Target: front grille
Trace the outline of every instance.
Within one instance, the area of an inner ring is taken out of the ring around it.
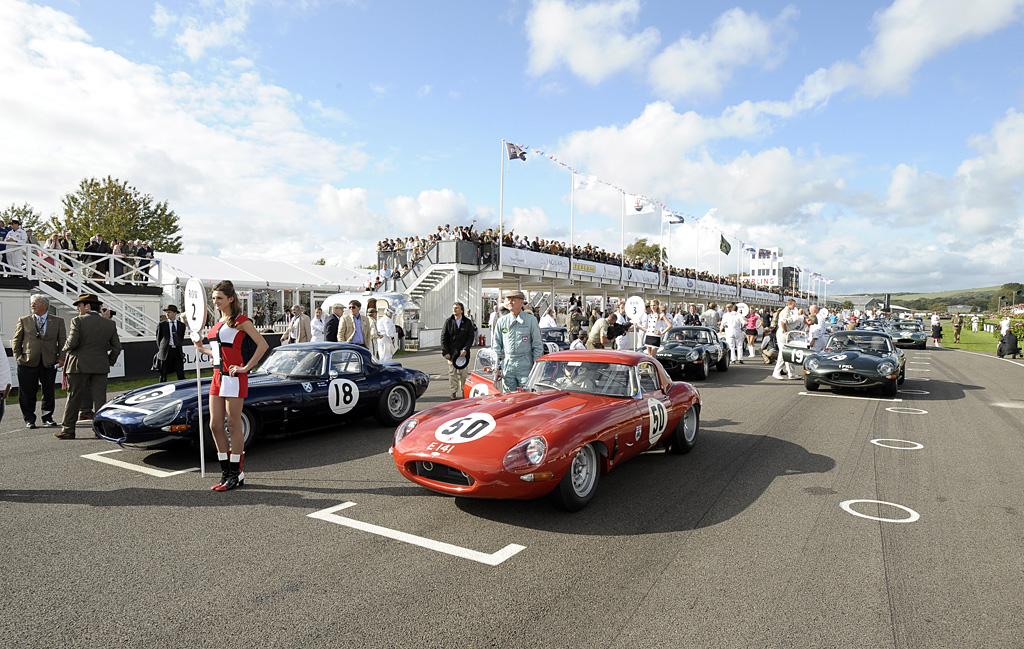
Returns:
[[[839,383],[851,385],[857,385],[865,383],[867,380],[865,376],[855,373],[835,372],[828,375],[828,380],[833,383]]]
[[[413,463],[413,471],[416,475],[430,479],[439,482],[459,486],[472,486],[474,480],[466,474],[459,470],[445,465],[434,462],[422,461],[417,461]]]
[[[120,425],[111,421],[104,420],[98,423],[93,423],[99,433],[107,437],[115,439],[120,439],[126,437]]]

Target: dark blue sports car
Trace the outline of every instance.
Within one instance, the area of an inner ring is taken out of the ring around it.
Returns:
[[[242,425],[247,449],[265,427],[288,433],[327,427],[370,413],[383,425],[395,427],[413,413],[416,401],[428,388],[429,376],[421,371],[403,367],[397,362],[378,363],[364,347],[343,343],[300,343],[274,348],[249,376],[248,395],[244,401]],[[94,431],[103,438],[124,446],[151,448],[177,441],[198,441],[198,409],[195,379],[141,388],[124,394],[104,405],[93,417]],[[203,379],[201,391],[205,421],[204,429],[209,437],[207,405],[210,379]]]

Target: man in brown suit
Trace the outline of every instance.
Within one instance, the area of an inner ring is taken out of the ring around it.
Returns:
[[[292,319],[289,325],[289,338],[291,342],[300,343],[312,341],[311,326],[311,321],[308,315],[303,313],[300,305],[297,304],[292,307]]]
[[[30,298],[30,308],[33,314],[19,317],[12,342],[12,349],[16,361],[19,387],[19,405],[27,427],[33,429],[37,428],[35,411],[37,391],[42,384],[42,424],[53,428],[58,425],[53,418],[55,407],[55,387],[57,367],[64,364],[64,347],[67,337],[64,319],[48,313],[49,300],[44,294],[33,294]]]
[[[342,318],[339,326],[337,338],[337,342],[347,342],[361,345],[371,350],[375,350],[376,329],[367,315],[360,315],[361,303],[357,300],[352,300],[349,305],[349,313]]]
[[[121,346],[114,321],[102,317],[98,312],[101,304],[96,294],[81,294],[75,303],[80,315],[72,319],[69,335],[63,350],[66,354],[65,371],[68,382],[68,396],[62,423],[62,430],[54,435],[60,439],[74,439],[75,427],[82,404],[105,403],[108,371],[120,354]]]

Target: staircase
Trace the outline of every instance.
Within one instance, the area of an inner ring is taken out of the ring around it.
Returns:
[[[410,296],[414,302],[420,302],[424,296],[440,284],[443,280],[454,272],[453,270],[444,268],[431,267],[428,271],[413,280],[405,291]]]
[[[158,325],[158,321],[108,289],[104,284],[113,283],[153,286],[159,286],[160,264],[153,264],[143,271],[129,261],[113,255],[93,255],[46,248],[33,244],[6,243],[6,245],[6,262],[0,262],[0,269],[4,274],[22,276],[38,282],[39,291],[51,298],[51,304],[66,311],[65,315],[76,316],[78,311],[73,305],[80,293],[94,293],[108,307],[116,312],[115,319],[120,337],[151,336]]]

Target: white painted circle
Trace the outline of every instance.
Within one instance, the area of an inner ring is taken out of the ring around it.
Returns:
[[[737,312],[745,318],[749,313],[749,307],[745,302],[736,303]]]
[[[185,318],[189,325],[190,330],[194,332],[199,332],[205,323],[206,311],[206,298],[205,289],[201,281],[195,277],[188,280],[185,289]]]
[[[474,413],[447,421],[440,425],[435,431],[435,438],[439,441],[446,444],[454,444],[470,442],[482,438],[495,429],[496,423],[492,416],[486,413]]]
[[[338,378],[332,380],[328,387],[328,402],[332,412],[339,415],[347,413],[353,409],[358,403],[360,394],[357,384],[349,379]]]
[[[639,317],[645,313],[646,307],[643,297],[638,296],[632,296],[626,300],[625,310],[627,317],[631,322],[635,322]]]
[[[472,388],[469,395],[471,398],[475,397],[484,396],[488,394],[488,389],[486,384],[482,383],[476,383]]]
[[[141,403],[152,400],[161,398],[171,394],[176,390],[173,384],[164,384],[146,390],[133,395],[125,399],[124,403],[128,405],[132,405]]]
[[[910,523],[915,522],[920,518],[920,514],[911,509],[904,506],[883,501],[867,499],[856,499],[842,502],[840,505],[844,510],[853,515],[871,520],[895,523]],[[908,513],[909,517],[902,519],[897,519],[885,518],[863,514],[853,510],[852,505],[860,503],[872,503],[880,505],[886,505],[898,508]]]
[[[666,429],[668,416],[667,409],[663,403],[657,399],[650,398],[648,401],[650,421],[650,431],[649,436],[651,445],[656,444]]]
[[[925,410],[919,409],[906,407],[890,407],[885,410],[898,414],[912,414],[916,415],[927,414],[929,413]]]
[[[903,389],[899,389],[900,394],[908,394],[923,395],[930,394],[930,392],[925,390]]]
[[[906,440],[892,439],[875,439],[870,441],[870,443],[887,448],[901,450],[919,450],[924,448],[922,444]],[[882,442],[895,442],[913,445],[911,446],[893,446]]]

